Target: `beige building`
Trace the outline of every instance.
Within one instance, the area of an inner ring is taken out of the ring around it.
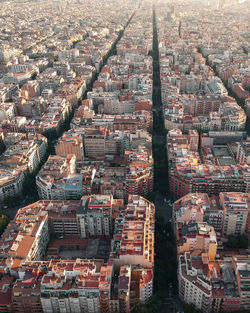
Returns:
[[[66,132],[60,139],[58,144],[55,149],[56,149],[56,155],[60,155],[75,154],[76,158],[76,161],[83,161],[84,159],[83,137],[84,136],[80,133],[75,132],[71,130],[67,132]]]
[[[198,131],[196,130],[189,130],[188,135],[188,139],[191,152],[192,151],[198,151],[199,137]]]
[[[103,265],[103,260],[96,260],[78,259],[76,260],[53,260],[50,264],[50,270],[41,278],[41,303],[43,311],[47,313],[60,312],[75,312],[73,313],[90,312],[94,313],[107,312],[102,309],[104,305],[108,306],[110,296],[111,284],[111,276],[113,271],[113,267],[111,262],[107,265]]]
[[[77,211],[77,219],[79,231],[82,238],[87,238],[95,236],[110,236],[112,232],[112,217],[113,195],[92,195],[90,196],[86,196],[82,198],[82,205]]]
[[[245,163],[250,165],[250,139],[248,136],[248,139],[244,141],[238,142],[237,152],[237,156],[236,158],[237,162],[241,164],[245,164]]]
[[[98,159],[98,158],[102,158],[106,155],[119,155],[123,154],[124,149],[125,145],[125,141],[126,135],[122,132],[118,131],[112,132],[104,127],[100,127],[99,129],[97,128],[86,129],[84,136],[84,148],[86,157]]]
[[[232,192],[230,193],[220,193],[220,202],[222,206],[224,211],[223,218],[223,236],[234,235],[238,235],[243,234],[246,230],[248,216],[250,209],[250,193],[238,193]]]
[[[213,227],[208,225],[207,223],[188,223],[190,224],[183,225],[178,229],[176,233],[177,245],[177,251],[178,255],[183,254],[186,252],[199,251],[207,253],[208,259],[210,260],[214,260],[216,255],[217,247],[217,242],[216,233]]]
[[[154,263],[154,228],[155,208],[153,204],[141,196],[135,195],[129,195],[128,200],[128,204],[124,213],[124,220],[122,224],[122,235],[119,234],[118,238],[114,240],[113,252],[111,253],[115,255],[115,265],[120,265],[118,266],[129,264],[135,265],[140,264],[140,265],[148,268],[152,268]],[[114,233],[114,237],[116,237],[116,231],[120,232],[115,227]],[[120,249],[116,249],[118,245]],[[117,257],[116,253],[118,253],[119,257]]]
[[[76,158],[74,154],[67,155],[55,156],[51,155],[41,169],[36,177],[36,183],[40,199],[52,200],[56,200],[79,199],[82,195],[84,190],[83,185],[84,177],[77,168],[76,163]]]
[[[237,280],[238,289],[240,296],[240,306],[241,310],[243,310],[247,312],[250,312],[250,291],[249,287],[250,281],[250,260],[249,256],[242,255],[232,256],[232,261],[236,276]]]
[[[122,313],[129,313],[130,311],[130,292],[131,274],[131,265],[125,265],[120,267],[120,272],[118,284],[118,289],[119,307],[119,312]]]

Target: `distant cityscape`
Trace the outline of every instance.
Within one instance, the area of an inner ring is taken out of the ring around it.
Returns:
[[[36,313],[190,313],[250,312],[250,0],[244,0],[124,0],[50,0],[1,1],[0,16],[0,312]]]

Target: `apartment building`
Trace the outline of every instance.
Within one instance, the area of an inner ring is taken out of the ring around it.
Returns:
[[[121,311],[130,312],[138,302],[146,303],[152,295],[153,289],[154,223],[154,205],[142,197],[130,196],[125,216],[126,225],[121,224],[122,235],[121,244],[117,251],[112,252],[105,266],[102,259],[89,259],[78,258],[70,260],[66,259],[54,259],[41,261],[46,252],[50,237],[68,238],[72,240],[81,238],[85,240],[81,232],[84,218],[86,233],[89,232],[88,236],[92,236],[94,230],[96,236],[109,236],[112,228],[112,208],[119,215],[121,201],[112,199],[113,196],[93,195],[88,197],[83,197],[81,201],[39,201],[19,210],[14,220],[10,222],[0,241],[0,252],[3,259],[1,265],[5,272],[9,272],[14,281],[9,282],[5,281],[5,288],[8,293],[4,299],[6,304],[3,311],[26,312],[80,312],[84,311],[101,313]],[[119,270],[119,277],[114,276],[114,269]],[[94,227],[92,222],[95,218]]]
[[[242,132],[238,131],[230,132],[210,131],[209,132],[201,134],[200,139],[201,147],[206,146],[212,147],[215,145],[225,145],[238,142],[243,141],[247,138],[247,133],[243,131]]]
[[[37,81],[28,81],[27,83],[23,85],[21,89],[21,93],[22,97],[26,98],[27,99],[35,97],[40,95],[40,89],[39,82]]]
[[[47,149],[47,138],[39,134],[32,135],[28,135],[19,133],[5,133],[3,139],[4,142],[7,148],[5,152],[1,155],[0,160],[0,168],[11,165],[10,167],[15,168],[22,167],[27,169],[30,173],[34,172],[38,167],[45,156]]]
[[[226,237],[229,235],[237,235],[249,232],[249,211],[250,213],[249,204],[249,193],[223,192],[216,196],[210,196],[206,193],[190,193],[175,202],[173,208],[173,218],[177,228],[183,224],[205,222],[214,227],[214,229]]]
[[[209,207],[209,198],[207,194],[191,194],[191,193],[186,195],[180,199],[174,202],[173,209],[173,214],[174,222],[178,224],[178,223],[182,224],[181,223],[185,224],[191,222],[195,223],[194,222],[198,223],[204,221],[204,216],[206,212]]]
[[[12,120],[16,115],[16,111],[15,104],[6,102],[7,103],[1,102],[0,115],[0,121],[7,120]]]
[[[207,222],[209,225],[213,226],[216,231],[221,231],[222,229],[223,210],[219,202],[219,197],[210,197],[205,193],[191,193],[184,196],[178,200],[174,202],[173,209],[173,219],[176,226],[179,225],[186,224],[190,222],[195,223],[203,222]]]
[[[4,233],[1,239],[0,244],[0,252],[3,257],[9,257],[16,260],[15,266],[17,266],[24,260],[39,260],[45,255],[47,247],[49,240],[49,231],[48,216],[44,212],[42,203],[37,203],[33,204],[19,210],[15,218],[10,223]],[[13,265],[11,261],[9,266]]]
[[[50,234],[55,238],[85,238],[103,236],[110,237],[112,233],[112,211],[119,210],[122,205],[120,200],[114,200],[112,196],[98,195],[93,195],[88,197],[83,197],[82,200],[58,201],[45,201],[41,200],[19,210],[14,220],[10,222],[1,239],[0,244],[0,252],[3,257],[10,257],[17,260],[19,265],[22,259],[29,260],[40,260],[46,252],[49,241]],[[9,267],[12,267],[12,262],[10,262]]]
[[[25,177],[24,173],[21,168],[12,170],[7,168],[5,169],[0,169],[0,201],[2,202],[8,198],[9,197],[14,197],[21,194],[23,188],[23,184]]]
[[[98,177],[98,173],[94,182],[93,188],[94,190],[94,186],[96,183],[96,186],[100,186],[100,193],[106,195],[112,194],[114,198],[119,199],[126,199],[128,195],[127,196],[126,183],[126,167],[108,167],[104,169],[103,178],[102,176],[99,180]]]
[[[112,263],[106,266],[103,264],[103,260],[92,260],[78,259],[73,261],[67,260],[52,261],[49,265],[51,270],[47,274],[43,275],[41,282],[41,301],[43,312],[51,313],[56,311],[63,312],[80,312],[84,311],[96,313],[100,313],[100,297],[101,285],[106,284],[108,288],[106,289],[110,298],[110,290],[112,271]],[[108,268],[107,274],[110,272],[110,276],[106,275],[103,275],[105,267]],[[102,305],[104,305],[104,299],[102,296]],[[103,309],[102,312],[106,312]]]
[[[250,213],[250,193],[238,193],[233,192],[229,193],[220,193],[220,202],[224,212],[223,217],[223,236],[234,235],[238,235],[242,234],[246,232],[246,228],[248,217]]]
[[[48,209],[49,227],[52,235],[61,238],[73,236],[75,238],[84,238],[82,239],[93,237],[104,236],[109,237],[112,233],[112,210],[117,208],[120,200],[114,200],[112,195],[93,195],[89,196],[83,196],[80,201],[60,201],[61,205],[60,207],[56,205],[56,201],[51,201],[51,209]],[[50,207],[49,202],[45,201],[46,206]]]
[[[38,167],[45,156],[47,149],[47,139],[43,136],[38,134],[33,136],[32,135],[28,136],[24,134],[14,133],[5,133],[3,136],[3,143],[7,149],[2,154],[0,158],[0,201],[2,202],[9,197],[14,197],[21,194],[23,187],[23,183],[25,178],[28,173],[33,173]]]
[[[215,231],[213,227],[204,222],[200,223],[195,223],[189,222],[188,224],[180,225],[182,226],[177,225],[176,233],[177,255],[183,254],[186,252],[201,251],[206,252],[210,261],[214,260],[216,255],[217,247],[217,240]]]
[[[80,203],[79,201],[74,201],[51,201],[49,204],[49,201],[44,201],[44,210],[48,210],[49,230],[54,238],[66,238],[70,237],[73,238],[77,238],[79,235],[76,213]]]
[[[236,311],[240,309],[240,295],[234,270],[232,260],[226,261],[215,261],[209,262],[205,256],[201,255],[193,256],[190,252],[186,252],[179,257],[178,279],[179,281],[179,298],[186,303],[192,303],[203,312],[219,312],[224,311],[228,312],[232,311]]]
[[[223,231],[223,226],[224,210],[222,205],[221,204],[220,200],[220,196],[211,196],[213,197],[209,197],[209,206],[205,214],[205,220],[209,225],[213,226],[216,232],[218,231],[218,232],[222,233]]]
[[[154,261],[154,220],[155,208],[153,204],[141,196],[133,195],[129,195],[128,200],[128,204],[126,207],[122,224],[121,236],[117,236],[117,240],[114,240],[113,249],[111,256],[114,256],[115,264],[123,265],[130,264],[135,265],[139,264],[147,268],[152,268]],[[120,233],[120,227],[116,230]],[[114,234],[114,238],[116,238],[116,231]]]
[[[105,157],[105,155],[120,155],[123,153],[124,145],[124,133],[118,132],[111,133],[107,128],[102,128],[98,129],[86,129],[84,135],[84,149],[86,157],[91,158],[99,159]]]
[[[118,307],[116,312],[121,312],[128,313],[132,311],[137,304],[141,303],[146,304],[148,300],[152,297],[153,291],[153,278],[152,280],[153,273],[153,269],[146,269],[138,265],[124,265],[120,267],[118,279],[118,292],[117,296],[118,300]]]
[[[239,295],[240,293],[240,309],[242,310],[249,311],[250,309],[250,293],[249,289],[250,273],[250,261],[249,256],[237,255],[232,257],[232,261],[237,280]]]
[[[131,274],[131,265],[124,265],[120,267],[119,279],[118,284],[118,288],[119,308],[119,312],[124,313],[129,313],[130,311],[130,294]]]
[[[13,308],[11,299],[12,297],[12,291],[11,287],[14,281],[14,278],[9,276],[2,276],[1,278],[0,285],[1,283],[0,292],[0,312],[3,313],[9,313],[13,312]]]
[[[152,296],[153,294],[153,269],[148,268],[144,268],[139,265],[132,265],[131,268],[131,289],[130,306],[131,310],[136,305],[140,303],[146,304]]]
[[[56,154],[57,155],[61,155],[74,154],[76,157],[76,161],[83,161],[84,159],[83,135],[83,133],[79,133],[76,131],[71,130],[63,134],[55,148]]]
[[[111,195],[93,195],[89,196],[86,196],[81,199],[81,205],[77,211],[77,222],[79,226],[79,233],[82,238],[87,238],[95,236],[111,236],[112,232],[112,220],[113,196]]]
[[[244,164],[246,164],[250,165],[250,138],[246,138],[248,139],[243,141],[238,142],[237,151],[237,155],[236,157],[237,163]]]
[[[17,313],[27,312],[31,313],[33,312],[42,313],[43,311],[41,304],[40,295],[40,282],[37,276],[33,276],[32,274],[27,273],[27,274],[22,281],[17,281],[13,287],[12,296],[12,312],[19,312]]]
[[[126,190],[127,194],[136,194],[146,196],[153,190],[153,164],[152,151],[142,147],[140,149],[126,150],[124,156],[127,161],[126,176]]]
[[[103,265],[103,260],[98,260],[78,259],[76,260],[57,260],[47,261],[25,262],[19,270],[18,275],[18,279],[15,283],[12,289],[12,300],[11,307],[14,312],[65,312],[81,312],[85,311],[94,313],[105,312],[104,305],[109,309],[109,301],[111,289],[111,278],[113,274],[113,266],[110,260],[107,265]],[[106,296],[103,295],[104,286],[106,286],[105,290]]]
[[[216,95],[205,95],[203,96],[200,95],[191,97],[185,96],[188,98],[192,98],[195,100],[190,102],[184,102],[184,109],[186,113],[197,115],[207,115],[211,112],[218,112],[220,107],[221,101],[221,100],[220,96]]]
[[[104,99],[103,104],[99,104],[98,107],[98,113],[105,114],[132,114],[135,110],[135,103],[132,101],[119,101],[119,99],[105,98]]]
[[[231,192],[231,191],[248,193],[250,189],[250,170],[248,164],[237,164],[231,154],[233,153],[226,147],[221,147],[213,146],[211,151],[203,148],[201,155],[196,151],[192,151],[188,143],[188,139],[186,135],[183,136],[181,130],[172,130],[167,137],[167,144],[169,168],[169,177],[170,189],[176,198],[182,197],[186,194],[195,192],[202,193],[207,193],[210,195],[217,195],[221,192]],[[207,153],[208,150],[211,156]]]
[[[84,178],[82,174],[77,167],[75,154],[67,154],[69,155],[54,156],[50,156],[36,177],[36,182],[38,190],[39,197],[42,199],[60,200],[75,199],[80,199],[84,192]]]
[[[225,237],[231,234],[236,235],[249,231],[247,222],[249,217],[249,194],[239,193],[234,192],[230,193],[223,192],[218,196],[214,196],[210,197],[204,193],[200,194],[196,193],[187,195],[176,201],[173,207],[173,217],[175,228],[175,232],[179,265],[178,269],[179,293],[180,298],[186,303],[192,303],[203,312],[214,312],[227,311],[248,310],[248,303],[249,293],[245,287],[249,279],[247,256],[245,255],[238,256],[225,253],[225,257],[223,257],[225,251],[217,249],[217,235],[213,226],[210,225],[215,225],[217,231]]]

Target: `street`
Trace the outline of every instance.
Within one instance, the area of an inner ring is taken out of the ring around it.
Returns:
[[[159,194],[160,193],[157,193],[155,201],[156,211],[156,216],[160,216],[164,217],[165,221],[168,222],[172,217],[172,206],[167,202],[168,200],[167,197]],[[165,203],[164,199],[166,199],[167,200]]]
[[[164,300],[163,307],[161,312],[163,313],[180,312],[184,312],[182,303],[179,298],[178,295],[176,295],[171,282],[168,283],[168,288],[166,288],[166,296]],[[163,196],[157,193],[155,201],[156,211],[156,216],[160,216],[165,218],[165,222],[170,222],[171,224],[171,230],[173,233],[172,214],[172,200],[169,204],[169,199],[165,196]],[[171,248],[175,251],[175,247],[173,242],[170,239],[165,241],[166,244],[164,248],[168,250]],[[173,255],[172,255],[168,257],[174,258],[177,256]],[[168,238],[170,237],[166,237],[166,239]],[[176,270],[177,272],[177,267]]]
[[[15,206],[6,208],[3,208],[3,205],[2,208],[0,211],[0,213],[8,215],[10,218],[11,221],[15,216],[17,212],[19,209],[29,205],[30,204],[34,202],[33,198],[29,198],[25,197],[27,198],[21,200],[19,204]]]

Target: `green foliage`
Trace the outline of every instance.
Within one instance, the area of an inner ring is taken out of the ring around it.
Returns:
[[[44,131],[43,134],[48,140],[48,141],[52,141],[57,139],[58,137],[58,136],[57,132],[55,128],[51,129],[49,129]]]
[[[149,50],[148,55],[152,57],[153,57],[153,51],[151,50]]]
[[[246,126],[246,131],[248,136],[250,136],[250,117],[248,116],[247,115]]]
[[[110,165],[110,167],[119,167],[122,165],[119,163],[111,162]]]
[[[166,194],[169,190],[168,181],[168,164],[166,148],[166,131],[164,123],[164,118],[162,108],[161,88],[160,71],[159,53],[158,46],[158,38],[157,31],[156,18],[155,11],[153,11],[153,49],[151,53],[153,58],[153,92],[152,96],[153,106],[153,120],[152,139],[152,143],[154,163],[154,190],[162,194]]]
[[[158,46],[157,29],[155,11],[153,11],[153,50],[148,52],[153,58],[153,92],[152,96],[153,104],[153,119],[152,140],[152,144],[154,163],[154,192],[148,195],[148,199],[151,201],[155,201],[156,191],[166,195],[169,189],[168,182],[168,164],[166,146],[166,133],[162,107],[160,74],[159,53]],[[177,280],[176,275],[176,263],[174,247],[170,245],[166,245],[167,236],[171,231],[171,225],[165,222],[164,218],[156,215],[155,228],[155,253],[154,276],[154,294],[147,305],[138,305],[133,311],[133,313],[148,313],[161,311],[163,301],[165,297],[169,282],[172,282],[174,288]]]
[[[164,300],[164,293],[161,291],[159,291],[153,295],[150,300],[146,305],[140,305],[136,306],[132,312],[133,313],[157,313],[161,310],[162,304]]]
[[[48,141],[48,150],[46,159],[47,161],[48,156],[51,155],[55,155],[56,154],[55,149],[55,147],[54,142]]]
[[[25,179],[23,185],[23,195],[25,196],[34,197],[34,200],[38,200],[38,196],[36,184],[36,177],[37,171],[36,173],[28,174]]]
[[[238,248],[247,249],[248,247],[248,237],[247,239],[246,235],[242,234],[242,235],[235,236],[231,235],[228,236],[228,240],[227,244],[226,244],[228,248]]]
[[[155,259],[154,286],[154,290],[159,291],[164,290],[167,286],[169,281],[176,281],[176,265],[172,261],[170,256],[174,256],[174,251],[170,246],[166,249],[162,249],[165,245],[166,240],[166,236],[169,231],[169,225],[165,221],[163,217],[157,215],[155,222],[155,251],[156,255]]]
[[[197,310],[194,304],[187,304],[186,306],[185,304],[184,311],[186,313],[202,313],[202,311],[198,309]]]
[[[170,280],[174,284],[176,281],[176,265],[173,261],[172,257],[175,253],[171,247],[164,248],[166,241],[166,235],[169,230],[169,224],[165,222],[164,218],[160,216],[156,216],[155,225],[155,252],[154,277],[154,294],[147,305],[140,305],[135,308],[132,313],[149,313],[153,312],[157,313],[161,310],[164,300],[166,293],[166,289]]]
[[[137,305],[139,306],[136,306],[134,310],[133,309],[132,313],[149,313],[148,308],[147,310],[146,306],[142,305]]]
[[[4,205],[8,206],[9,207],[13,207],[19,204],[21,200],[20,196],[18,195],[14,196],[8,196],[4,201]]]
[[[165,139],[165,135],[163,138],[164,142],[162,143],[157,143],[154,136],[153,137],[153,148],[154,168],[154,190],[160,192],[161,194],[165,194],[167,193],[169,189],[168,182],[168,162],[167,157]]]
[[[47,160],[49,155],[52,154],[52,153],[54,149],[54,146],[49,140],[48,145],[48,149],[39,166],[33,173],[29,173],[28,176],[27,174],[24,180],[22,193],[24,197],[25,196],[32,197],[33,199],[33,201],[37,201],[39,199],[38,194],[36,183],[36,177],[40,170]]]
[[[154,129],[150,128],[146,131],[148,131],[148,133],[152,135],[153,134],[153,130]]]
[[[10,220],[8,216],[4,214],[1,214],[0,217],[0,236],[2,235],[5,229],[9,223]]]
[[[154,192],[149,193],[146,198],[148,200],[151,202],[154,202],[156,197],[156,192],[152,191]]]
[[[64,132],[69,130],[70,128],[70,123],[74,115],[74,110],[71,110],[71,112],[65,116],[65,119],[61,125],[58,137],[62,136],[62,135]]]
[[[227,87],[228,92],[229,96],[233,97],[242,108],[244,108],[245,104],[245,99],[239,98],[234,92],[231,88]]]

